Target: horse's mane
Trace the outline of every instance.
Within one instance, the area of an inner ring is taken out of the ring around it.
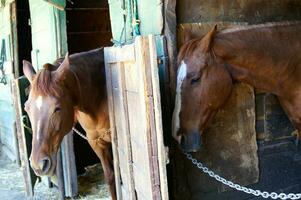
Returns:
[[[285,21],[283,22],[269,22],[260,24],[252,25],[240,26],[232,28],[225,29],[219,32],[220,33],[232,33],[236,32],[245,31],[256,29],[265,28],[279,27],[288,26],[297,25],[301,25],[301,21]]]
[[[63,91],[62,92],[62,88],[59,84],[59,80],[55,79],[53,76],[53,71],[57,69],[62,62],[63,60],[63,58],[59,58],[52,64],[46,64],[44,65],[42,70],[38,71],[37,74],[36,74],[32,84],[32,90],[36,93],[46,96],[47,95],[49,95],[57,97],[61,95]]]
[[[221,35],[225,34],[240,33],[246,31],[257,29],[266,28],[271,28],[273,27],[278,28],[288,26],[297,25],[301,25],[301,21],[286,21],[284,22],[280,22],[266,23],[255,25],[241,26],[233,28],[229,28],[218,32],[217,34],[221,34]],[[198,38],[193,39],[183,44],[178,54],[177,66],[179,66],[180,62],[186,57],[187,57],[191,56],[194,51],[197,47],[199,43],[202,39],[202,37],[198,37]],[[237,36],[237,40],[241,40],[241,39],[238,34]],[[231,45],[233,44],[229,44],[227,45]],[[245,39],[247,38],[242,38]]]

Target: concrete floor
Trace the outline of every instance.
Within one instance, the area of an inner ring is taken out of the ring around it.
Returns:
[[[30,199],[26,197],[22,173],[18,165],[10,160],[0,152],[0,198],[4,200],[25,200]],[[54,188],[49,189],[47,186],[42,183],[37,183],[35,187],[35,199],[39,200],[40,199],[47,199],[51,200],[54,199],[58,199],[59,195],[58,190]]]
[[[17,164],[13,162],[3,155],[0,150],[0,200],[27,200],[31,199],[26,197],[25,192],[23,178],[22,173],[20,169]],[[99,164],[86,168],[86,173],[78,177],[79,189],[79,195],[74,199],[87,200],[92,200],[96,199],[101,200],[110,200],[109,195],[106,184],[104,183],[102,170]],[[34,200],[55,200],[59,199],[59,191],[54,187],[49,189],[43,182],[38,182],[35,186],[35,195]]]

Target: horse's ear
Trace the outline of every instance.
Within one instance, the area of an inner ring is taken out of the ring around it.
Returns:
[[[201,44],[201,48],[204,52],[208,52],[211,49],[213,41],[217,31],[217,25],[215,25],[203,38],[201,41],[200,46]]]
[[[70,64],[69,58],[69,54],[67,53],[63,61],[60,65],[55,72],[56,73],[58,78],[60,78],[60,79],[65,77],[66,72],[69,70]]]
[[[31,84],[33,80],[36,73],[31,63],[25,60],[23,60],[23,72],[26,77],[30,82]]]

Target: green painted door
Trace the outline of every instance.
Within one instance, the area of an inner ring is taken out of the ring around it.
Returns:
[[[32,53],[31,51],[33,65],[36,69],[40,69],[43,67],[42,65],[48,62],[52,63],[56,59],[65,55],[67,51],[66,21],[65,11],[60,10],[56,8],[53,4],[46,1],[36,0],[29,0],[30,8],[30,14],[32,33]]]
[[[15,133],[15,114],[13,104],[13,100],[11,90],[11,81],[14,77],[13,70],[13,55],[12,37],[11,8],[13,0],[5,1],[4,7],[0,7],[0,56],[0,74],[0,142],[3,152],[13,160],[18,160],[18,151],[16,138]]]

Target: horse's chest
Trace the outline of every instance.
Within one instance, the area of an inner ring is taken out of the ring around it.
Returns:
[[[92,117],[85,113],[78,111],[76,113],[76,118],[77,120],[85,131],[89,138],[95,138],[93,139],[99,138],[103,139],[105,141],[110,142],[110,135],[108,131],[106,130],[108,129],[107,125],[106,120],[97,119],[93,119]]]

